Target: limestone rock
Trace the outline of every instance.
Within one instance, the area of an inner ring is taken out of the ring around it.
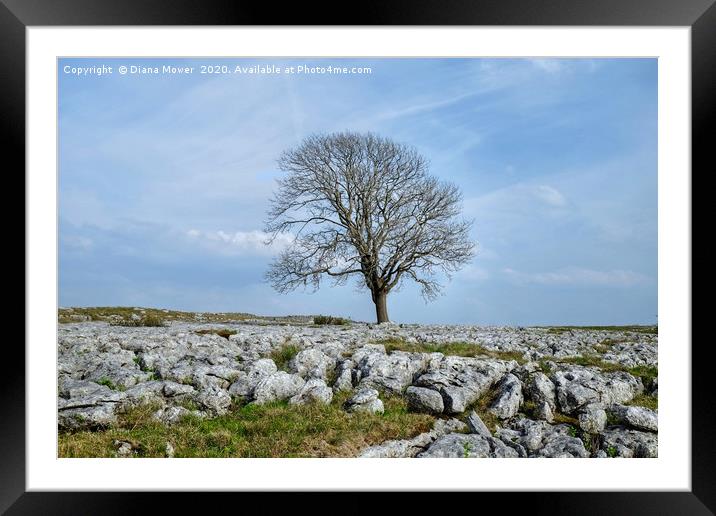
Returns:
[[[301,405],[301,404],[312,403],[330,404],[333,398],[333,392],[331,388],[327,386],[324,380],[319,378],[311,378],[304,384],[299,393],[290,398],[289,403]]]
[[[506,374],[497,386],[498,391],[497,396],[488,410],[497,417],[501,419],[507,419],[516,415],[523,400],[521,384],[520,380],[514,374]]]
[[[619,404],[614,404],[607,408],[611,416],[618,422],[638,430],[654,432],[658,432],[658,413],[645,407],[633,406],[627,406]]]
[[[411,386],[406,389],[405,394],[409,409],[416,412],[422,412],[432,414],[438,414],[442,413],[444,408],[443,399],[440,393],[434,390],[421,387]]]
[[[586,405],[581,409],[578,415],[579,426],[584,431],[591,434],[596,434],[601,432],[605,428],[607,421],[607,414],[603,407],[599,404]]]
[[[518,457],[517,452],[498,439],[491,437],[487,437],[477,434],[468,434],[452,433],[436,439],[425,451],[418,454],[417,458],[476,458],[499,457],[499,458]]]
[[[283,371],[279,371],[259,381],[254,391],[254,402],[258,404],[262,404],[270,402],[286,400],[298,394],[306,382],[304,379],[297,375],[287,373]]]
[[[471,433],[479,434],[485,437],[491,437],[492,435],[490,431],[477,413],[473,410],[470,414],[467,419],[467,425]]]
[[[379,393],[377,390],[370,388],[362,388],[355,393],[349,400],[347,400],[344,406],[348,412],[357,412],[380,413],[384,413],[384,407],[382,402],[379,398]]]

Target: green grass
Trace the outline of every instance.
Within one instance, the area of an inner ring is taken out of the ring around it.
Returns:
[[[173,444],[176,457],[353,457],[363,448],[392,439],[406,439],[427,431],[432,427],[434,417],[408,412],[405,402],[401,398],[387,397],[383,399],[385,407],[385,414],[347,413],[340,407],[349,395],[335,396],[331,405],[312,404],[301,406],[291,406],[284,402],[261,405],[238,406],[228,414],[214,419],[204,419],[188,416],[176,425],[166,426],[150,419],[155,407],[149,406],[138,407],[121,416],[118,425],[96,432],[85,431],[59,434],[59,457],[113,457],[116,451],[112,443],[114,439],[134,442],[138,447],[137,457],[164,457],[166,442]]]
[[[569,425],[573,427],[578,427],[579,424],[578,419],[556,411],[553,411],[553,424],[565,424]]]
[[[576,428],[579,424],[578,419],[554,410],[553,413],[553,424],[566,424]],[[536,413],[536,404],[530,400],[525,400],[522,405],[520,411],[526,415],[530,419],[538,419]]]
[[[635,397],[624,405],[637,406],[647,408],[653,410],[658,410],[658,398],[647,394],[643,394]]]
[[[113,321],[109,324],[113,326],[144,327],[162,327],[166,326],[164,319],[160,316],[152,314],[144,314],[138,320],[130,317],[125,319]]]
[[[613,346],[623,341],[617,339],[607,338],[598,344],[594,346],[594,350],[602,354],[609,352]]]
[[[655,366],[645,366],[627,367],[620,364],[603,361],[599,355],[584,355],[584,356],[557,358],[551,357],[543,359],[543,361],[550,360],[560,363],[572,364],[589,367],[596,367],[605,372],[618,372],[616,371],[626,372],[634,376],[641,378],[645,386],[650,384],[658,375],[658,368]]]
[[[117,390],[117,386],[108,378],[104,377],[97,381],[98,384],[106,386],[111,389],[113,390]]]
[[[298,346],[289,342],[286,342],[281,346],[271,351],[269,358],[273,360],[279,370],[286,371],[289,363],[296,355],[301,350]]]
[[[313,325],[348,325],[351,321],[347,319],[339,317],[320,315],[313,317]]]
[[[473,410],[477,413],[491,433],[494,434],[497,428],[500,424],[500,419],[488,410],[497,395],[497,391],[495,389],[491,389],[480,397],[477,401],[470,405],[464,413],[465,419],[471,412]]]
[[[195,333],[201,335],[214,334],[222,337],[228,340],[231,335],[235,335],[238,331],[229,329],[222,328],[212,328],[208,329],[204,329],[196,330]]]
[[[399,351],[426,353],[440,352],[446,355],[469,357],[486,357],[504,360],[516,360],[520,365],[526,362],[521,352],[515,351],[500,351],[490,350],[476,343],[455,342],[443,343],[411,343],[401,339],[392,338],[374,341],[385,346],[386,352]]]

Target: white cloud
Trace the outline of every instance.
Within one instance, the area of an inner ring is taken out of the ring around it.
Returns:
[[[63,236],[62,239],[65,245],[76,250],[88,251],[92,248],[94,244],[91,238],[82,236],[71,235],[67,236]]]
[[[529,59],[530,63],[541,70],[550,73],[557,73],[563,70],[563,62],[558,59],[551,59],[538,58],[534,59]]]
[[[547,272],[526,273],[508,268],[503,269],[503,273],[515,283],[522,284],[557,285],[590,286],[628,287],[646,284],[650,282],[650,278],[637,272],[626,270],[612,270],[604,271],[575,267],[567,267],[555,271]]]
[[[534,188],[534,195],[539,199],[551,206],[560,207],[566,205],[566,200],[562,193],[555,188],[550,186],[544,185],[540,185]]]
[[[244,255],[274,255],[289,246],[295,238],[288,234],[280,234],[269,244],[270,235],[260,230],[227,232],[222,230],[212,231],[200,231],[196,229],[190,229],[185,233],[190,239],[217,251],[222,253]]]
[[[483,281],[489,279],[490,275],[488,271],[484,268],[474,265],[470,264],[461,269],[456,275],[458,277],[465,280],[472,281]]]
[[[517,213],[523,213],[533,217],[537,209],[544,212],[546,208],[564,208],[567,204],[567,199],[558,189],[553,186],[543,184],[539,185],[521,182],[492,191],[480,196],[467,199],[464,205],[469,215],[478,215],[504,213],[514,217]]]

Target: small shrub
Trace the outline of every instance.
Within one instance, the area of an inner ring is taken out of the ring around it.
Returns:
[[[606,451],[609,458],[615,458],[617,455],[617,451],[615,447],[613,446],[609,446]]]
[[[299,347],[294,344],[286,343],[280,347],[275,349],[271,352],[270,357],[274,362],[279,370],[286,370],[290,361],[293,359],[300,350]]]
[[[214,334],[224,338],[228,340],[231,335],[235,335],[238,331],[224,328],[212,329],[205,329],[197,330],[194,332],[200,335]]]
[[[314,317],[313,322],[317,325],[346,325],[350,324],[350,320],[339,317],[320,315]]]

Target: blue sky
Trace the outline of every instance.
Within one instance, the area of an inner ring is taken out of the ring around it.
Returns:
[[[389,296],[389,315],[395,322],[502,324],[655,324],[657,311],[657,63],[655,59],[217,59],[205,60],[61,59],[59,68],[59,306],[150,306],[199,311],[239,311],[270,315],[326,313],[373,321],[375,312],[369,294],[348,286],[280,295],[262,281],[263,272],[282,243],[266,248],[262,232],[268,202],[280,173],[275,162],[282,150],[293,147],[309,134],[347,130],[375,132],[414,146],[430,160],[432,174],[459,184],[464,196],[464,216],[474,219],[475,260],[447,282],[441,298],[427,304],[411,284]],[[371,67],[370,75],[246,74],[200,75],[201,64],[299,66],[329,65]],[[130,64],[194,66],[191,75],[119,75],[116,67]],[[63,73],[64,65],[88,67],[102,64],[114,67],[114,74],[79,76]]]

